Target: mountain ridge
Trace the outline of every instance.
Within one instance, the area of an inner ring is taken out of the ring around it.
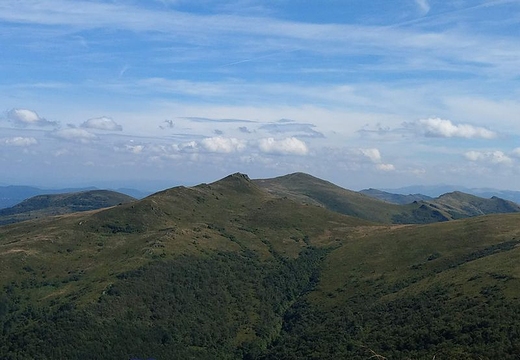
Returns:
[[[516,334],[520,333],[520,269],[520,213],[487,215],[430,224],[399,224],[377,223],[346,215],[281,195],[263,190],[259,182],[237,173],[212,183],[171,188],[136,201],[109,208],[38,219],[0,227],[0,328],[0,358],[31,358],[134,359],[138,358],[251,359],[346,358],[360,360],[378,355],[390,358],[487,358],[514,359],[520,348]],[[301,196],[309,181],[329,190],[333,184],[308,176],[289,176],[296,196]],[[435,215],[432,205],[417,203],[413,207]],[[446,201],[466,194],[450,194]],[[305,197],[321,193],[304,192]],[[355,199],[371,199],[357,194]],[[440,208],[438,216],[447,216]]]
[[[478,198],[472,195],[457,195],[459,203],[455,203],[454,199],[455,195],[440,197],[436,199],[427,198],[414,200],[413,202],[404,204],[395,204],[358,192],[345,189],[327,181],[302,173],[294,173],[271,179],[264,179],[254,180],[258,185],[273,194],[280,196],[286,196],[303,203],[308,203],[324,207],[330,210],[376,222],[401,224],[426,223],[445,221],[478,215],[507,212],[520,212],[520,206],[516,204],[502,200]]]

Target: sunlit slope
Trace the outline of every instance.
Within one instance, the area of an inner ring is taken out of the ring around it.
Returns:
[[[303,173],[296,173],[288,175],[269,179],[254,180],[258,185],[275,195],[288,197],[300,202],[319,205],[336,212],[380,223],[409,224],[422,224],[439,222],[485,214],[512,212],[520,212],[520,207],[511,202],[496,198],[484,199],[471,195],[460,193],[447,194],[437,199],[418,201],[402,205],[394,204],[374,198],[364,194],[344,189],[331,183]]]
[[[441,208],[455,219],[471,216],[475,216],[491,214],[520,212],[520,206],[514,202],[495,197],[488,199],[460,192],[452,192],[440,196],[431,202]]]

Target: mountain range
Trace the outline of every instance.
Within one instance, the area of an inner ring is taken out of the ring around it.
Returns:
[[[414,200],[411,204],[396,205],[339,187],[301,172],[273,179],[254,180],[237,173],[210,184],[171,188],[140,199],[105,208],[51,216],[0,226],[0,355],[1,359],[168,359],[172,358],[217,359],[372,359],[514,359],[520,351],[520,225],[520,214],[511,202],[495,198],[483,199],[461,193],[446,194],[435,199]]]
[[[503,190],[491,188],[470,188],[462,186],[446,185],[433,185],[431,186],[411,186],[389,189],[380,189],[383,191],[395,194],[407,195],[408,194],[420,194],[432,197],[437,197],[443,194],[457,191],[466,193],[485,198],[498,197],[518,203],[520,203],[520,191],[507,190]]]

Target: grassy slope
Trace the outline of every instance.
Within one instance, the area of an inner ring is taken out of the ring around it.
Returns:
[[[25,352],[41,338],[63,345],[44,348],[56,357],[67,355],[94,359],[99,353],[78,353],[80,346],[106,351],[107,358],[169,356],[200,358],[236,358],[243,355],[252,358],[371,358],[373,351],[392,358],[512,358],[519,348],[520,320],[519,298],[520,216],[516,214],[496,215],[428,225],[378,225],[286,199],[270,196],[243,175],[235,174],[213,184],[167,190],[137,202],[104,210],[45,219],[0,227],[0,282],[17,303],[4,300],[16,317],[11,324],[21,337],[7,341],[22,344]],[[0,300],[0,324],[7,319]],[[328,249],[329,254],[323,258],[316,248]],[[322,262],[320,277],[314,272]],[[62,331],[71,328],[70,338]]]
[[[49,216],[61,215],[76,212],[93,210],[113,206],[124,203],[135,201],[132,197],[117,192],[105,190],[93,190],[88,191],[60,194],[38,195],[23,201],[13,207],[0,210],[0,225],[12,223]]]
[[[386,228],[360,228],[359,232],[344,239],[343,245],[332,252],[326,259],[317,288],[289,311],[279,345],[271,353],[295,354],[293,358],[314,351],[316,343],[322,343],[319,358],[369,358],[376,353],[391,358],[443,358],[476,359],[513,358],[520,348],[520,248],[520,214],[486,216],[430,225],[398,226]]]
[[[389,203],[360,193],[344,189],[331,183],[303,173],[296,173],[272,179],[255,180],[257,184],[271,193],[281,196],[285,196],[301,202],[314,204],[322,206],[330,210],[364,219],[381,223],[410,224],[419,224],[439,222],[479,215],[495,213],[520,212],[520,207],[513,203],[498,198],[484,199],[474,196],[457,192],[444,195],[436,199],[415,202],[401,205]]]
[[[4,301],[5,306],[17,310],[5,319],[14,332],[5,342],[26,348],[20,358],[35,356],[32,339],[20,344],[22,338],[48,338],[64,345],[45,349],[45,356],[96,358],[106,341],[121,344],[104,350],[107,357],[131,356],[125,349],[132,349],[133,354],[175,354],[180,357],[203,356],[236,356],[236,351],[252,352],[265,347],[280,325],[282,312],[297,294],[306,288],[320,255],[315,248],[337,246],[340,238],[357,226],[368,225],[366,221],[333,213],[319,207],[302,205],[287,199],[272,198],[241,174],[235,174],[216,183],[189,188],[180,187],[161,192],[142,200],[104,210],[48,218],[0,227],[0,282],[9,295]],[[168,340],[167,347],[156,348],[156,335],[147,324],[152,321],[162,328],[159,341],[173,333],[184,333],[182,337]],[[155,308],[162,308],[176,297],[186,309],[180,312],[175,306],[153,316],[147,308],[153,303]],[[226,333],[216,343],[212,341],[215,328]],[[201,321],[206,325],[196,331],[200,335],[190,335],[190,329]],[[164,276],[179,279],[169,288],[164,282]],[[65,329],[79,326],[82,330],[80,336]],[[145,344],[135,341],[128,343],[132,333]],[[40,323],[40,316],[51,318],[50,323]],[[214,297],[220,298],[225,308],[218,307]],[[195,350],[188,345],[201,344],[203,349]],[[236,347],[248,343],[248,351]],[[207,273],[201,277],[197,273],[202,271]],[[310,252],[302,258],[307,248]]]
[[[440,196],[432,201],[432,203],[441,208],[455,219],[471,216],[485,215],[497,213],[507,213],[520,212],[520,205],[513,202],[495,197],[490,199],[486,199],[476,196],[460,192],[452,192]]]
[[[285,256],[294,257],[304,248],[310,245],[327,245],[335,242],[335,232],[342,233],[350,228],[366,223],[365,221],[329,212],[319,207],[301,205],[286,199],[273,198],[250,182],[236,176],[232,176],[217,183],[190,188],[178,187],[158,193],[142,200],[106,209],[42,219],[0,227],[0,281],[4,284],[13,278],[24,279],[37,275],[61,281],[79,273],[93,292],[85,295],[86,300],[97,295],[112,281],[117,273],[135,268],[150,261],[185,254],[195,255],[216,250],[229,251],[254,250],[264,258],[272,257],[271,252],[275,251]],[[86,284],[75,282],[46,287],[34,299],[38,301],[73,293]]]
[[[254,180],[258,185],[273,194],[280,196],[285,196],[301,202],[322,206],[333,211],[381,223],[390,223],[393,216],[401,213],[403,208],[397,205],[384,202],[356,192],[344,189],[326,181],[311,176],[303,173],[297,173],[271,179],[266,179]]]

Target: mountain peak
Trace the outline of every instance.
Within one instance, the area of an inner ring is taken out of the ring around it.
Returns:
[[[252,192],[261,191],[259,187],[250,179],[248,175],[242,173],[236,172],[210,184],[211,187],[219,188],[239,192]]]
[[[247,174],[239,173],[241,172],[236,172],[236,173],[229,175],[222,180],[229,179],[234,179],[243,180],[248,182],[252,181],[251,180]]]

